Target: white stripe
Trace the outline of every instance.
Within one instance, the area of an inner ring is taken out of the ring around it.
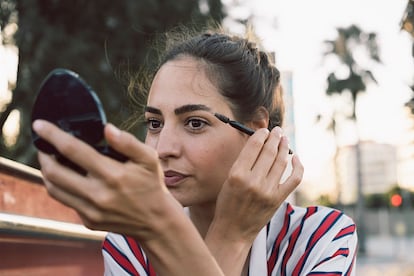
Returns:
[[[252,276],[267,275],[266,241],[266,227],[264,227],[259,233],[254,242],[251,251],[251,253],[249,265],[249,275]]]

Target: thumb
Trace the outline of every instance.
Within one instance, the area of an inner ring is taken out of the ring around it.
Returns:
[[[134,136],[130,133],[123,131],[116,127],[112,124],[108,123],[104,128],[104,132],[105,138],[110,146],[116,151],[120,153],[129,159],[137,163],[147,163],[146,160],[150,160],[157,157],[155,151],[140,141]],[[153,156],[153,158],[148,158],[149,156]]]

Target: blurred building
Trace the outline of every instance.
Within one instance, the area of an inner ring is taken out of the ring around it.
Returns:
[[[294,152],[296,148],[295,137],[295,121],[294,112],[293,89],[293,76],[292,72],[288,71],[282,71],[281,74],[281,84],[283,88],[283,92],[285,104],[285,114],[284,127],[283,129],[285,134],[288,138],[290,147]]]
[[[388,144],[383,144],[367,141],[360,142],[361,156],[361,170],[363,187],[362,190],[363,194],[383,193],[389,191],[389,189],[398,183],[397,170],[397,152],[396,147]],[[357,198],[357,181],[356,158],[356,150],[355,145],[340,148],[338,155],[338,179],[340,187],[340,197],[341,203],[346,204],[355,203]]]
[[[294,152],[296,151],[295,134],[295,121],[294,112],[293,89],[293,83],[292,72],[288,71],[282,71],[281,74],[281,83],[283,91],[284,100],[285,106],[285,113],[283,129],[284,134],[288,137],[289,141],[289,146]],[[282,178],[282,180],[286,179],[290,173],[292,168],[290,162]],[[287,199],[288,202],[296,203],[296,197],[293,192]]]
[[[405,129],[405,135],[400,138],[400,144],[398,148],[398,182],[401,187],[414,191],[414,115],[408,107],[407,110],[407,114],[408,120]]]

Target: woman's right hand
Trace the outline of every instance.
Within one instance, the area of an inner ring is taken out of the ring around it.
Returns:
[[[164,184],[163,172],[159,164],[156,152],[128,133],[121,131],[109,124],[105,128],[105,136],[109,144],[116,150],[129,158],[128,162],[122,163],[101,154],[90,146],[46,121],[36,121],[33,126],[38,135],[56,147],[61,154],[87,171],[86,175],[82,175],[62,165],[52,156],[39,151],[39,160],[46,188],[53,197],[77,211],[86,226],[90,228],[126,234],[144,239],[152,239],[154,234],[165,229],[163,224],[169,221],[171,210],[176,210],[182,212],[182,208],[170,194]]]
[[[82,175],[57,162],[54,157],[39,152],[39,159],[47,190],[54,198],[75,209],[79,214],[86,226],[92,229],[109,231],[130,236],[137,239],[159,275],[223,275],[220,268],[201,237],[188,217],[184,213],[182,207],[169,192],[164,184],[164,176],[155,151],[139,141],[131,134],[121,131],[110,125],[105,126],[105,137],[111,147],[129,158],[128,162],[122,163],[103,155],[85,143],[64,132],[52,124],[45,121],[35,121],[33,127],[39,136],[53,145],[64,156],[87,171],[87,175]]]

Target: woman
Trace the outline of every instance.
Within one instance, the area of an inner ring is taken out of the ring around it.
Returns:
[[[100,155],[88,146],[45,122],[35,121],[34,128],[40,136],[55,145],[57,149],[88,172],[84,177],[62,166],[49,156],[39,152],[39,159],[47,188],[50,194],[62,202],[76,209],[87,227],[114,232],[107,235],[103,248],[106,273],[116,275],[253,275],[347,275],[353,273],[357,237],[353,221],[341,212],[323,207],[300,208],[286,203],[286,199],[302,180],[303,168],[296,154],[291,158],[292,170],[286,180],[282,178],[289,161],[288,141],[281,128],[284,110],[279,80],[279,72],[266,54],[246,39],[218,32],[181,38],[169,46],[152,81],[144,112],[147,128],[145,144],[109,124],[105,127],[105,137],[113,148],[129,157],[129,162],[121,163]],[[249,136],[220,121],[215,114],[237,120],[256,132]]]

